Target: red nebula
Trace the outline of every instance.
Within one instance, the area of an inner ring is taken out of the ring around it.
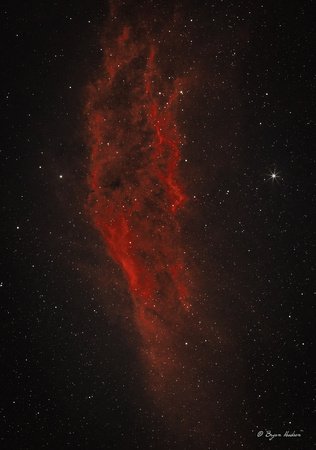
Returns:
[[[87,144],[90,152],[89,173],[88,181],[90,190],[87,206],[94,225],[100,232],[109,254],[121,268],[125,276],[134,307],[134,321],[141,338],[138,348],[147,375],[143,381],[144,385],[149,382],[150,392],[157,393],[152,399],[175,426],[184,429],[194,429],[202,426],[201,412],[206,397],[196,369],[190,360],[201,339],[201,322],[193,304],[193,284],[181,231],[181,212],[188,200],[179,172],[179,166],[184,139],[178,124],[178,109],[185,83],[163,59],[165,55],[157,43],[157,39],[144,26],[134,27],[125,27],[118,36],[116,30],[109,34],[103,61],[98,78],[88,86],[85,112],[88,122]],[[190,335],[190,348],[186,342]]]
[[[106,52],[100,78],[89,86],[86,113],[88,120],[89,137],[88,141],[91,151],[89,184],[91,191],[88,204],[95,226],[101,233],[111,256],[124,271],[135,306],[137,318],[142,328],[153,327],[154,317],[163,316],[163,311],[181,307],[189,310],[189,277],[179,235],[180,229],[177,217],[178,210],[183,207],[187,199],[178,176],[178,167],[183,140],[176,123],[177,104],[181,89],[181,82],[179,78],[167,82],[161,77],[155,45],[137,41],[127,26]]]

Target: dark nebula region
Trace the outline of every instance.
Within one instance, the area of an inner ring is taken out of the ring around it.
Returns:
[[[203,414],[194,409],[203,410],[203,383],[196,374],[196,368],[189,365],[186,337],[188,333],[197,337],[201,331],[201,324],[193,302],[195,286],[193,270],[189,265],[181,228],[181,217],[189,201],[181,169],[181,151],[185,144],[184,131],[180,129],[178,117],[179,104],[184,88],[190,81],[187,75],[185,80],[164,59],[164,40],[146,24],[117,23],[112,12],[112,25],[105,35],[103,61],[97,79],[88,86],[85,112],[88,122],[87,144],[90,151],[90,164],[88,180],[90,191],[87,207],[94,224],[101,234],[104,244],[104,249],[120,267],[127,282],[133,306],[136,329],[141,337],[140,356],[148,376],[144,383],[150,382],[150,391],[156,393],[152,400],[167,417],[171,410],[170,419],[176,422],[176,426],[193,429],[203,428]]]

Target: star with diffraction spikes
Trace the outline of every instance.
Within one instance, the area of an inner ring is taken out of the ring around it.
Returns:
[[[271,170],[269,174],[265,174],[268,176],[268,180],[269,180],[273,182],[278,181],[280,179],[281,179],[280,173],[278,170],[277,172],[275,168],[274,168],[272,172]]]

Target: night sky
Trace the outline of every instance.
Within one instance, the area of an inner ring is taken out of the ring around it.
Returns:
[[[313,274],[314,141],[312,133],[314,122],[313,22],[312,1],[184,1],[32,1],[26,2],[2,1],[1,78],[2,129],[1,158],[2,206],[1,235],[1,300],[3,336],[1,342],[1,449],[203,449],[246,448],[310,449],[315,443],[313,421]]]

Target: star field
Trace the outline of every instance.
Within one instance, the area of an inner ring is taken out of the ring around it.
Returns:
[[[312,131],[314,121],[313,32],[311,2],[241,2],[107,1],[45,2],[34,0],[18,7],[6,1],[2,9],[2,51],[1,86],[3,133],[1,154],[2,210],[2,266],[0,286],[3,321],[1,347],[2,357],[1,448],[174,449],[269,448],[271,440],[280,448],[310,449],[315,439],[312,424],[313,402],[313,253],[314,161]]]

